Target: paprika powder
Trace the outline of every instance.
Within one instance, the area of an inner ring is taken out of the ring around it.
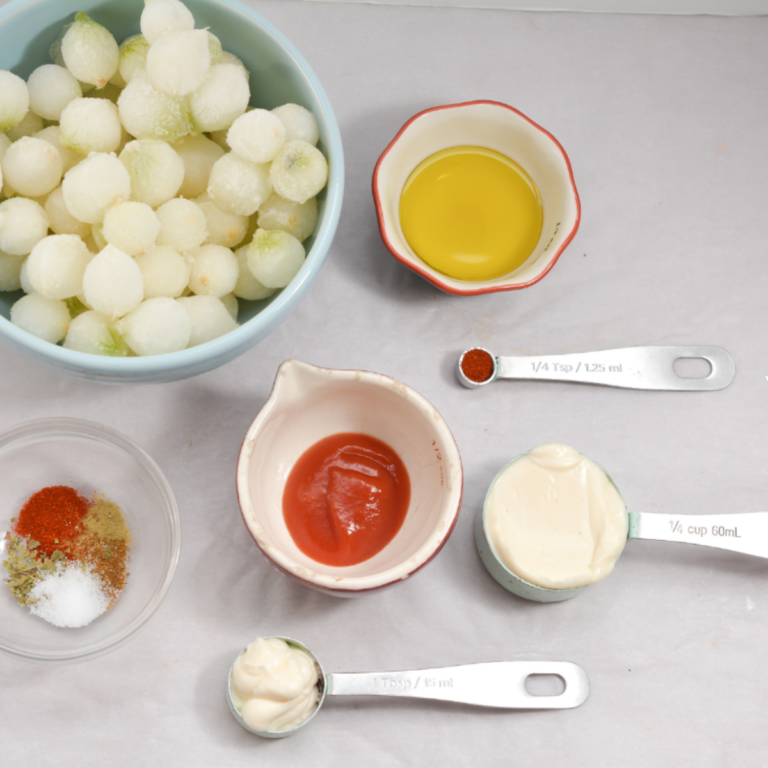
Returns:
[[[464,353],[461,362],[461,369],[464,375],[471,381],[478,383],[483,383],[489,380],[493,374],[494,370],[494,361],[492,356],[485,350],[478,348],[473,348]]]
[[[66,544],[73,542],[82,532],[82,522],[92,504],[89,500],[70,487],[60,485],[43,488],[32,495],[23,506],[12,528],[14,533],[22,537],[29,537],[39,543],[38,551],[47,557],[51,557],[56,550],[63,550]],[[65,553],[68,559],[73,557]]]

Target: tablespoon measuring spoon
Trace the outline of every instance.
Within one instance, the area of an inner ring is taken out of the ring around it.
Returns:
[[[362,673],[326,673],[313,653],[299,641],[286,637],[278,637],[292,647],[303,651],[314,661],[318,675],[318,702],[312,713],[297,726],[282,731],[264,731],[252,729],[245,721],[238,705],[239,696],[233,690],[231,669],[228,679],[227,698],[231,712],[239,724],[251,733],[268,738],[280,738],[293,734],[312,720],[329,696],[391,696],[426,699],[504,709],[540,710],[569,709],[580,706],[589,696],[589,682],[586,672],[575,663],[551,661],[509,661],[478,663],[422,670]],[[529,692],[525,683],[530,676],[557,676],[565,687],[560,693],[552,695],[536,695]]]
[[[731,383],[735,374],[735,364],[730,354],[720,347],[702,345],[678,346],[645,346],[569,354],[534,356],[495,356],[484,348],[475,348],[464,351],[458,360],[457,375],[459,382],[467,388],[476,388],[500,379],[539,380],[573,382],[634,389],[703,391],[723,389]],[[708,375],[700,378],[680,377],[673,368],[675,361],[682,358],[702,358],[708,362],[711,369]]]

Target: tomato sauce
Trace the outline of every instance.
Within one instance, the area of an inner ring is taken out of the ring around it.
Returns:
[[[290,472],[283,495],[283,514],[288,530],[299,549],[314,561],[333,566],[349,566],[365,561],[381,551],[394,537],[404,522],[410,500],[410,481],[405,465],[393,449],[378,439],[359,433],[341,433],[319,440],[301,456]]]

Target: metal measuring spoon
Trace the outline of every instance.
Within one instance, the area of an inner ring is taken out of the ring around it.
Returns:
[[[540,380],[573,382],[635,389],[658,390],[719,390],[728,386],[735,376],[735,362],[727,351],[717,346],[645,346],[590,352],[542,356],[495,356],[484,348],[475,348],[464,351],[458,360],[457,375],[459,382],[469,389],[483,386],[499,379]],[[684,378],[676,374],[672,366],[679,358],[703,358],[711,365],[711,371],[707,376],[700,378]],[[478,369],[488,373],[487,378],[477,381],[466,374],[472,360]]]
[[[280,738],[293,734],[313,719],[328,696],[393,696],[437,700],[495,708],[531,710],[570,709],[580,706],[589,696],[589,682],[586,672],[575,663],[544,661],[510,661],[478,663],[422,670],[366,673],[326,673],[313,653],[301,643],[291,638],[278,637],[290,645],[304,651],[314,660],[319,676],[317,685],[319,696],[316,708],[306,720],[294,728],[282,731],[256,731],[246,724],[233,698],[231,669],[228,677],[227,698],[230,710],[239,724],[251,733],[268,738]],[[555,695],[533,695],[526,689],[526,680],[533,675],[555,675],[564,682],[564,691]]]

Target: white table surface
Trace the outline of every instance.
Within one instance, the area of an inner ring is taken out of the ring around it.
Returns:
[[[176,492],[183,523],[182,555],[175,583],[156,616],[136,638],[107,657],[53,669],[0,657],[0,763],[4,766],[395,766],[758,766],[766,763],[768,561],[694,546],[631,541],[612,576],[570,602],[543,606],[514,598],[490,579],[475,552],[471,526],[492,477],[511,457],[541,442],[567,442],[602,463],[614,477],[631,509],[685,514],[768,510],[767,436],[768,368],[766,216],[768,19],[536,13],[260,0],[248,3],[286,33],[315,68],[337,112],[347,157],[346,196],[338,232],[322,272],[298,310],[267,340],[227,366],[190,380],[164,385],[102,386],[51,373],[0,347],[0,428],[45,416],[85,417],[131,436],[158,461]],[[368,369],[388,374],[414,387],[436,406],[453,430],[462,455],[466,481],[460,520],[441,555],[414,578],[380,594],[344,601],[312,593],[273,570],[250,541],[238,512],[234,464],[244,432],[267,398],[277,366],[289,357],[328,367]],[[582,228],[546,279],[525,291],[466,298],[443,294],[395,262],[380,242],[370,192],[371,172],[379,154],[409,116],[429,106],[481,98],[508,102],[551,131],[570,155],[583,207]],[[307,730],[290,739],[270,743],[248,734],[232,720],[224,700],[225,675],[234,656],[248,641],[267,633],[303,638],[331,672],[402,669],[506,659],[572,660],[588,670],[593,692],[581,709],[562,712],[502,712],[392,700],[333,700]],[[483,345],[500,354],[565,352],[636,345],[677,343],[723,345],[737,360],[737,378],[726,391],[711,393],[653,393],[553,383],[500,383],[475,392],[454,381],[455,357],[468,346]]]

